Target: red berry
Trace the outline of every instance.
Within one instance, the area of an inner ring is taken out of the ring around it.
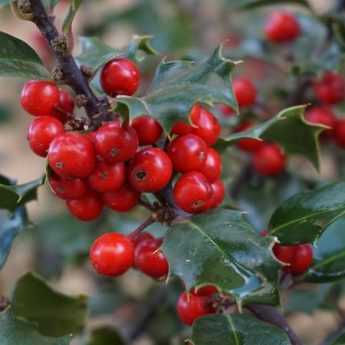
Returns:
[[[78,199],[84,197],[87,193],[88,190],[86,184],[83,179],[77,178],[62,178],[58,176],[49,176],[49,184],[52,191],[56,196],[60,198],[65,200],[72,199]]]
[[[270,41],[278,43],[283,42],[289,42],[294,40],[300,35],[301,31],[300,25],[296,17],[288,12],[284,11],[276,11],[271,14],[266,23],[264,29],[266,37]]]
[[[172,141],[168,148],[168,153],[173,163],[174,169],[179,172],[183,173],[193,171],[197,171],[203,168],[206,160],[208,147],[204,140],[197,136],[193,134],[188,134],[177,138]]]
[[[192,291],[193,294],[200,296],[204,296],[206,297],[211,296],[217,293],[218,293],[218,289],[215,286],[211,285],[207,285],[200,287],[196,289],[195,287]]]
[[[286,159],[285,155],[281,149],[277,144],[271,143],[264,143],[259,150],[254,153],[253,160],[253,165],[257,172],[264,176],[271,176],[280,174],[284,170],[285,166]]]
[[[57,87],[54,82],[50,81],[36,80],[32,80],[27,82],[26,82],[22,90],[20,99],[23,109],[32,115],[37,116],[41,116],[52,115],[54,108],[58,105],[59,101],[59,91]]]
[[[341,148],[345,148],[345,119],[341,119],[343,120],[337,120],[335,125],[334,136],[336,144]]]
[[[93,243],[90,249],[89,255],[91,263],[97,272],[102,275],[115,277],[121,275],[133,266],[134,260],[134,247],[132,241],[126,236],[120,233],[112,232],[110,233],[106,233],[97,238]]]
[[[204,211],[207,209],[209,200],[212,195],[212,191],[211,187],[209,183],[203,174],[199,172],[190,172],[181,176],[177,181],[174,187],[173,191],[174,199],[178,207],[187,212],[192,213],[199,213]]]
[[[169,268],[168,262],[163,252],[159,249],[163,240],[153,238],[142,241],[136,246],[135,251],[135,266],[141,271],[147,275],[153,278],[157,279],[161,279],[167,276]]]
[[[119,189],[115,191],[107,192],[103,194],[103,200],[106,205],[107,206],[115,211],[120,212],[126,212],[130,210],[135,207],[138,203],[140,195],[141,194],[129,187],[130,186],[125,185]]]
[[[62,123],[58,120],[52,117],[48,116],[43,116],[34,119],[30,125],[27,137],[31,148],[33,152],[42,157],[44,157],[47,155],[49,146],[53,139],[64,132],[64,127]]]
[[[101,85],[105,93],[112,97],[119,95],[126,95],[130,96],[134,94],[137,90],[139,86],[140,80],[140,72],[138,68],[134,62],[128,59],[122,58],[118,58],[112,60],[105,65],[102,70],[101,75]]]
[[[64,177],[87,177],[94,170],[95,164],[95,151],[92,143],[88,137],[76,132],[69,132],[60,135],[53,140],[48,151],[48,159],[49,165],[53,170],[57,174]]]
[[[190,134],[193,132],[193,127],[190,125],[184,122],[179,120],[178,122],[177,120],[171,130],[171,133],[177,135],[177,136],[181,136],[185,135]]]
[[[169,157],[162,149],[150,147],[152,148],[146,148],[137,153],[134,157],[133,161],[131,161],[129,168],[129,174],[128,178],[131,185],[134,189],[140,192],[155,192],[164,188],[169,182],[172,176],[173,169],[171,161]]]
[[[118,189],[125,183],[126,171],[125,166],[123,162],[110,165],[101,162],[97,164],[95,169],[88,178],[88,182],[91,188],[96,191],[101,193],[110,191],[114,191]]]
[[[320,107],[314,107],[307,111],[305,118],[308,121],[314,124],[319,124],[324,125],[330,128],[329,130],[324,130],[326,131],[322,132],[328,136],[332,135],[334,131],[333,131],[336,123],[336,119],[335,115],[331,109],[327,107],[323,106],[318,106]]]
[[[140,243],[145,241],[148,240],[154,239],[153,235],[147,232],[141,232],[140,234],[134,237],[130,235],[130,236],[135,247],[137,247]]]
[[[216,150],[212,148],[208,148],[207,150],[207,154],[205,163],[203,167],[200,171],[207,178],[209,182],[213,182],[219,179],[221,175],[222,171],[222,161],[220,156]]]
[[[218,120],[214,115],[199,104],[195,104],[192,108],[189,117],[192,124],[193,130],[193,134],[194,134],[200,137],[205,141],[207,145],[211,146],[215,144],[219,136],[221,131],[221,127]]]
[[[256,89],[253,83],[248,79],[243,77],[239,77],[234,80],[232,85],[234,93],[238,103],[240,107],[246,107],[250,106],[254,104],[256,100]]]
[[[225,194],[225,187],[223,181],[219,179],[219,180],[216,181],[210,184],[212,192],[212,193],[210,198],[207,203],[207,209],[217,208],[220,204],[221,205],[224,200]]]
[[[291,264],[295,254],[295,246],[291,245],[285,245],[275,244],[273,248],[273,251],[278,260],[279,260],[284,263]]]
[[[90,193],[85,196],[81,198],[72,200],[66,200],[66,204],[71,214],[80,220],[85,221],[90,221],[95,219],[99,217],[102,211],[103,207],[103,203],[96,194]]]
[[[138,138],[135,130],[131,127],[126,127],[128,128],[121,127],[118,121],[113,121],[105,124],[98,129],[95,136],[95,144],[96,152],[104,159],[109,163],[113,163],[122,162],[126,161],[133,157],[138,147]]]
[[[263,142],[262,140],[247,138],[245,139],[241,139],[237,142],[237,146],[240,150],[252,153],[256,151],[262,146]],[[238,125],[238,126],[234,128],[234,133],[241,132],[248,130],[253,127],[254,124],[249,121],[243,121],[243,122]]]
[[[263,237],[269,236],[269,232],[265,229],[264,229],[260,231],[259,234],[262,238]]]
[[[320,80],[314,82],[313,87],[314,92],[317,99],[321,102],[328,104],[335,104],[341,102],[345,99],[345,79],[339,74],[335,72],[329,71],[324,73]]]
[[[225,104],[219,104],[217,108],[218,108],[218,110],[223,116],[228,118],[231,117],[236,116],[236,112],[229,106]]]
[[[177,303],[177,313],[181,321],[186,325],[191,326],[195,320],[203,316],[214,313],[214,309],[209,306],[207,299],[203,296],[199,296],[192,293],[188,293],[184,292],[180,296]]]
[[[66,122],[69,114],[73,114],[74,108],[75,106],[74,99],[71,94],[67,91],[63,89],[59,89],[59,102],[57,106],[54,110],[52,114],[63,122]]]
[[[138,136],[140,146],[141,145],[151,145],[155,143],[159,139],[161,135],[163,130],[159,122],[152,117],[148,115],[143,115],[136,118],[132,121],[131,126],[135,129]]]

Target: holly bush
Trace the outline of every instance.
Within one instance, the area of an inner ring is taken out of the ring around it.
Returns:
[[[233,345],[301,345],[305,340],[291,328],[288,318],[291,313],[326,308],[345,318],[338,301],[343,297],[345,270],[345,182],[345,119],[342,115],[345,103],[345,32],[344,1],[336,1],[324,10],[317,10],[310,1],[223,0],[216,3],[199,1],[136,1],[124,9],[114,8],[93,16],[103,1],[3,0],[1,10],[35,26],[35,50],[26,42],[8,33],[0,32],[0,77],[20,79],[21,94],[16,100],[32,120],[27,133],[28,145],[33,153],[46,161],[46,168],[36,180],[19,184],[14,176],[0,175],[0,267],[4,266],[14,243],[22,232],[30,232],[35,244],[35,272],[28,272],[18,279],[11,296],[2,296],[0,302],[0,339],[2,345],[101,345],[130,344],[146,333],[154,344]],[[73,266],[88,276],[94,287],[90,296],[72,296],[52,286],[52,282]],[[26,204],[37,199],[37,189],[48,189],[65,207],[64,211],[32,223]],[[128,27],[136,33],[122,49],[105,43],[108,34],[115,35],[113,26]],[[324,345],[344,345],[344,319],[336,331],[319,341]],[[78,38],[72,26],[79,11],[87,18],[79,30],[83,34]],[[128,292],[130,281],[137,285],[138,295]],[[17,132],[18,140],[25,134]]]

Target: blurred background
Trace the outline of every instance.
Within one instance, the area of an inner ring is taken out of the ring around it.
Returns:
[[[43,186],[39,191],[38,201],[29,204],[30,219],[35,225],[32,229],[21,234],[16,240],[8,261],[0,274],[0,294],[9,296],[16,281],[23,273],[33,270],[48,278],[54,287],[65,293],[78,294],[83,293],[90,296],[90,327],[101,324],[115,325],[126,332],[133,332],[133,324],[140,331],[135,344],[181,344],[185,331],[176,318],[174,307],[178,294],[182,287],[179,282],[172,281],[166,288],[134,271],[119,279],[113,280],[96,277],[86,260],[89,245],[100,232],[114,230],[129,232],[144,218],[141,210],[129,216],[108,215],[95,223],[85,224],[74,220],[68,215],[63,203],[50,194],[47,187]],[[286,93],[290,86],[283,64],[274,67],[251,55],[268,57],[261,44],[263,20],[272,7],[245,12],[239,12],[234,9],[241,0],[136,0],[84,0],[74,23],[75,46],[74,53],[78,52],[78,36],[99,36],[109,45],[120,48],[126,45],[133,34],[153,34],[153,46],[164,55],[171,57],[197,56],[204,52],[209,53],[220,43],[224,41],[227,55],[244,61],[234,75],[248,75],[258,88],[261,106],[258,110],[259,118],[264,119],[274,114],[282,108],[282,101],[271,89],[284,86]],[[38,178],[45,170],[45,161],[32,154],[26,142],[26,130],[31,119],[19,106],[19,95],[23,81],[11,79],[0,79],[0,172],[22,183]],[[345,299],[335,306],[334,298],[342,294],[343,283],[331,288],[327,284],[316,287],[303,286],[292,294],[286,293],[284,306],[293,327],[308,345],[319,344],[322,338],[338,325],[340,315],[345,314]],[[257,181],[245,189],[236,203],[249,212],[249,216],[258,231],[264,228],[270,214],[277,203],[304,188],[300,182],[288,171],[282,179],[265,182],[264,193],[261,188],[259,196]],[[0,10],[0,30],[20,38],[31,44],[47,64],[51,66],[53,62],[45,43],[33,24],[15,18],[8,7]],[[322,40],[326,34],[324,27],[309,17],[307,11],[301,7],[287,6],[290,10],[300,14],[307,37],[295,43],[299,61],[306,64],[322,58],[317,56],[310,57],[309,45]],[[332,148],[324,147],[322,154],[322,172],[318,176],[305,161],[295,159],[290,162],[290,171],[296,171],[309,181],[332,180],[338,178],[342,171],[333,155],[328,154]],[[149,327],[142,332],[136,323],[138,315],[145,315],[148,309],[147,303],[160,303],[160,308],[151,319]],[[309,0],[310,4],[316,13],[321,14],[334,10],[339,2],[335,0]],[[242,159],[235,150],[224,157],[225,169],[229,174],[229,184],[237,172],[233,162]],[[159,58],[153,58],[141,66],[147,84]],[[61,0],[55,11],[57,23],[68,6],[68,1]],[[236,120],[226,117],[220,110],[219,115],[225,126],[233,126]],[[163,229],[150,227],[152,231],[160,233]]]

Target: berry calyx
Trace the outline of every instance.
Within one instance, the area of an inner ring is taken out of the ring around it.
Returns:
[[[58,106],[60,93],[55,83],[51,81],[31,80],[26,82],[23,88],[21,93],[20,100],[23,109],[32,115],[37,116],[48,116],[53,114],[54,109]]]
[[[190,172],[181,176],[177,181],[173,189],[173,193],[174,199],[178,207],[185,211],[189,213],[198,213],[202,212],[206,210],[208,206],[208,202],[212,195],[212,190],[210,185],[206,178],[202,173],[198,172]]]
[[[250,79],[242,77],[239,77],[234,80],[232,85],[235,96],[240,107],[248,107],[254,104],[256,100],[256,88]]]
[[[314,124],[320,124],[328,127],[330,128],[326,130],[322,133],[327,135],[328,136],[332,136],[334,131],[334,129],[336,122],[336,117],[332,110],[329,108],[324,106],[320,106],[318,107],[314,107],[307,111],[305,117],[306,120]]]
[[[138,136],[140,146],[141,145],[151,145],[157,142],[161,135],[163,130],[159,122],[152,117],[148,115],[143,115],[136,118],[132,121],[131,126],[135,129]]]
[[[118,95],[126,95],[130,96],[134,94],[137,90],[139,86],[140,80],[140,72],[136,64],[132,61],[128,59],[124,58],[117,58],[108,62],[103,68],[101,72],[101,77],[100,77],[102,89],[111,97],[115,97]]]
[[[42,117],[35,118],[29,126],[27,138],[30,146],[33,152],[42,157],[44,157],[47,155],[49,147],[54,138],[63,133],[64,133],[64,127],[62,123],[58,120],[52,117],[48,116],[40,116]]]
[[[120,233],[112,232],[110,233],[106,233],[97,238],[93,243],[90,249],[89,255],[91,263],[97,272],[102,275],[114,277],[122,275],[132,267],[134,263],[134,247],[132,241],[126,236]]]
[[[264,141],[256,139],[248,138],[244,138],[246,139],[241,139],[237,142],[237,146],[240,150],[252,153],[256,151],[262,146],[263,142]],[[241,132],[248,130],[254,126],[253,122],[247,121],[243,121],[243,122],[238,125],[238,126],[234,128],[234,133]]]
[[[177,138],[172,141],[168,148],[168,154],[173,163],[174,169],[178,172],[186,173],[192,171],[198,171],[203,168],[206,160],[208,147],[204,140],[197,136],[193,134],[188,134]]]
[[[205,141],[207,145],[211,146],[215,144],[219,136],[221,131],[221,127],[217,118],[210,112],[199,104],[195,104],[192,108],[190,113],[189,118],[192,124],[193,130],[192,128],[192,133],[200,137]]]
[[[54,116],[64,123],[67,121],[69,115],[73,113],[75,105],[74,99],[71,94],[67,91],[63,89],[59,89],[59,102],[57,106],[54,110],[52,114]]]
[[[83,178],[89,176],[94,169],[95,165],[95,153],[93,145],[89,138],[86,136],[76,132],[69,132],[60,135],[51,142],[48,152],[48,162],[53,171],[60,176],[67,177],[78,177]]]
[[[162,279],[166,277],[168,273],[169,269],[168,261],[163,253],[159,248],[162,243],[162,239],[150,238],[152,239],[141,240],[139,244],[135,247],[135,267],[147,275],[155,279]]]
[[[331,71],[326,71],[321,78],[313,83],[313,88],[316,98],[321,102],[328,104],[335,104],[341,102],[345,99],[345,79],[339,74],[335,72]]]
[[[343,120],[337,120],[335,126],[334,133],[334,137],[336,145],[341,148],[345,148],[345,119],[341,119]]]
[[[125,183],[126,171],[125,166],[123,162],[117,163],[111,165],[101,162],[99,162],[96,166],[95,170],[89,175],[88,179],[88,183],[91,188],[96,191],[101,193],[110,191],[114,191],[118,189]]]
[[[268,40],[275,43],[290,42],[298,38],[301,32],[301,28],[299,23],[295,16],[288,12],[284,11],[276,11],[271,14],[267,20],[264,29],[266,37]]]
[[[106,206],[117,212],[125,212],[129,211],[137,205],[140,197],[140,193],[139,193],[128,186],[124,185],[119,190],[107,192],[103,194],[103,200]]]
[[[123,162],[132,158],[135,154],[137,150],[138,146],[138,138],[135,129],[129,126],[130,127],[123,128],[118,121],[115,121],[104,124],[96,131],[94,138],[95,142],[95,147],[96,151],[106,162],[111,163]]]
[[[103,203],[97,195],[93,193],[90,193],[78,199],[68,200],[65,202],[71,214],[80,220],[85,221],[90,221],[95,219],[99,217],[102,211],[103,207]]]
[[[272,176],[280,174],[284,170],[286,162],[286,157],[282,150],[277,144],[271,143],[264,143],[259,150],[254,153],[253,158],[253,163],[255,170],[259,173],[264,176]]]
[[[84,180],[77,178],[62,178],[56,175],[54,175],[49,177],[49,185],[53,193],[58,197],[65,200],[76,199],[82,198],[87,194],[88,190],[87,186]]]
[[[221,158],[219,154],[216,150],[212,148],[208,148],[207,151],[206,156],[206,160],[204,165],[200,171],[208,180],[209,182],[213,182],[219,179],[221,175],[222,171],[222,162]]]
[[[151,147],[150,148],[146,148],[140,151],[134,156],[133,161],[130,162],[128,178],[131,186],[136,190],[140,192],[155,192],[160,190],[168,184],[172,176],[173,168],[172,163],[169,157],[162,149]]]
[[[183,292],[180,296],[177,303],[176,310],[177,308],[177,313],[181,321],[186,325],[191,326],[195,320],[203,316],[214,313],[214,309],[211,307],[207,297],[197,295],[193,293],[189,293]]]

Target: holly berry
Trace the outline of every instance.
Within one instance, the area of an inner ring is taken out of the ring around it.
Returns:
[[[160,190],[168,184],[171,178],[173,170],[172,162],[167,154],[162,149],[151,147],[142,150],[135,155],[133,160],[130,164],[128,178],[131,186],[136,190],[140,192],[155,192]]]
[[[140,80],[140,72],[138,68],[134,62],[128,59],[124,58],[117,58],[108,62],[103,68],[101,72],[101,77],[100,77],[102,89],[111,97],[115,97],[118,95],[126,95],[130,96],[134,94],[137,90],[139,86]]]
[[[135,129],[138,136],[140,146],[141,145],[151,145],[157,142],[161,135],[163,130],[159,122],[152,117],[148,115],[143,115],[136,118],[132,121],[131,126]]]
[[[190,113],[189,118],[192,124],[193,130],[193,134],[194,134],[200,137],[205,141],[207,145],[211,146],[215,144],[219,136],[221,131],[221,127],[217,118],[210,112],[199,104],[195,104],[192,108]]]
[[[28,134],[27,138],[30,146],[33,152],[42,157],[44,157],[47,155],[49,146],[53,139],[64,132],[64,127],[62,123],[58,120],[52,117],[48,116],[43,116],[34,119],[30,125],[28,130]]]
[[[217,293],[218,293],[218,289],[213,285],[204,285],[206,286],[197,287],[199,288],[194,288],[192,291],[195,295],[208,297],[213,295]]]
[[[225,117],[228,118],[235,116],[236,116],[236,113],[233,108],[225,104],[219,104],[217,107],[219,112]]]
[[[207,209],[210,209],[215,208],[222,204],[223,200],[224,202],[225,192],[225,187],[223,181],[219,179],[219,180],[216,181],[210,184],[212,193],[211,192],[211,196],[207,203]]]
[[[95,147],[96,151],[103,159],[109,163],[113,163],[122,162],[126,161],[133,157],[138,147],[138,138],[135,129],[129,126],[125,128],[121,126],[118,121],[114,121],[105,124],[100,127],[97,131],[94,137],[95,143]]]
[[[264,176],[271,176],[280,174],[284,170],[286,162],[286,158],[284,153],[278,145],[273,143],[264,143],[259,150],[254,153],[253,158],[253,163],[255,170],[259,173]]]
[[[35,80],[31,80],[26,82],[22,90],[20,100],[23,109],[32,115],[37,116],[43,116],[52,115],[55,108],[58,106],[59,102],[60,93],[55,83],[51,81]]]
[[[183,136],[189,134],[191,134],[193,131],[193,127],[190,125],[182,121],[179,120],[175,122],[171,130],[171,133],[176,135],[179,136]]]
[[[324,133],[328,136],[333,135],[334,129],[336,123],[336,119],[335,115],[331,109],[327,107],[323,106],[318,106],[320,107],[314,107],[307,111],[305,118],[308,121],[315,124],[319,124],[324,125],[330,128],[330,129],[324,131],[323,133]]]
[[[256,89],[252,81],[247,78],[241,77],[239,77],[234,80],[232,85],[235,96],[240,107],[248,107],[254,104],[256,100],[256,93],[257,95]]]
[[[262,140],[255,139],[249,138],[245,138],[247,139],[242,139],[237,142],[237,146],[240,150],[252,153],[256,151],[262,146],[263,142]],[[252,122],[248,121],[243,121],[243,122],[238,125],[238,126],[234,128],[234,132],[242,132],[247,130],[253,127],[254,125]]]
[[[335,104],[341,102],[345,99],[345,80],[342,76],[337,73],[332,71],[327,71],[329,72],[325,72],[321,78],[313,83],[313,88],[316,98],[321,102],[328,104]]]
[[[106,233],[97,238],[93,243],[90,249],[89,255],[91,263],[97,272],[102,275],[115,277],[121,275],[133,266],[134,262],[134,247],[132,241],[126,236],[120,233],[114,232]]]
[[[345,148],[345,119],[341,119],[336,121],[334,132],[334,138],[337,146],[338,146],[341,148]]]
[[[77,178],[62,178],[55,175],[49,176],[49,184],[52,191],[56,196],[60,198],[65,200],[74,199],[78,199],[83,197],[87,194],[88,190],[87,186],[84,180]]]
[[[204,165],[200,171],[208,180],[209,182],[213,182],[219,179],[221,175],[222,171],[222,162],[221,158],[219,154],[216,150],[212,148],[208,148],[207,151],[206,156],[206,160]]]
[[[200,296],[193,293],[189,293],[184,292],[180,296],[178,300],[176,308],[177,308],[177,313],[181,321],[186,325],[191,326],[195,320],[203,316],[214,313],[214,309],[210,305],[208,299],[204,296]]]
[[[159,248],[162,243],[161,239],[150,238],[152,239],[141,240],[139,244],[135,247],[135,266],[141,271],[147,275],[153,278],[157,279],[161,279],[167,276],[169,268],[168,262],[163,252]]]
[[[103,203],[97,195],[93,193],[90,193],[78,199],[68,200],[65,202],[71,214],[80,220],[85,221],[90,221],[95,219],[99,217],[102,211],[103,207]]]
[[[48,152],[48,159],[49,165],[57,175],[65,177],[81,177],[79,178],[87,177],[94,170],[95,164],[95,151],[92,143],[88,137],[76,132],[70,132],[59,135],[51,143]]]
[[[273,251],[276,257],[282,262],[288,264],[288,266],[284,266],[284,271],[288,272],[294,275],[297,275],[305,273],[311,265],[313,260],[313,250],[311,244],[286,245],[274,244]]]
[[[135,247],[137,247],[140,243],[145,241],[148,240],[154,239],[153,235],[147,232],[141,232],[141,233],[135,236],[130,236]]]
[[[126,171],[125,166],[123,162],[117,163],[111,165],[101,162],[97,164],[95,169],[88,178],[88,182],[91,188],[96,191],[101,193],[109,191],[113,191],[118,189],[125,183]]]
[[[168,153],[173,163],[174,168],[176,171],[184,173],[192,171],[198,171],[203,168],[206,160],[208,147],[204,140],[197,136],[193,134],[188,134],[177,138],[172,141],[168,148]]]
[[[265,34],[267,39],[275,43],[290,42],[298,38],[301,33],[301,28],[299,23],[295,16],[288,12],[284,11],[277,11],[273,12],[267,20],[264,28]]]
[[[118,212],[125,212],[129,211],[137,205],[140,197],[140,193],[139,193],[128,186],[124,185],[119,190],[107,192],[103,194],[103,200],[106,206]]]
[[[63,123],[67,121],[68,117],[68,115],[73,113],[75,105],[74,100],[74,99],[71,94],[67,91],[63,89],[59,89],[59,102],[57,106],[53,111],[52,115],[53,115],[62,121]]]
[[[208,206],[208,202],[212,195],[212,190],[210,185],[206,178],[202,173],[198,172],[190,172],[181,176],[177,181],[173,189],[173,193],[174,199],[178,207],[187,212],[192,213],[198,213],[202,212],[206,210]]]

